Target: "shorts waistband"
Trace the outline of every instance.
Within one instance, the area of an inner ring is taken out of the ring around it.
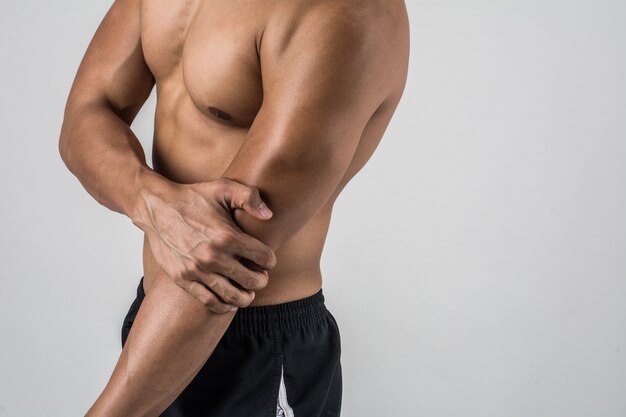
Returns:
[[[327,317],[328,311],[325,304],[325,299],[322,288],[317,293],[301,299],[273,305],[253,306],[238,309],[226,333],[268,333],[274,331],[285,331],[307,326],[312,326],[324,321]],[[141,301],[145,295],[143,288],[143,275],[137,289],[137,298]]]
[[[282,331],[291,330],[302,327],[313,326],[323,321],[327,316],[327,310],[325,305],[325,301],[322,288],[317,293],[301,299],[273,305],[254,306],[238,309],[228,331],[233,331],[245,333],[267,333],[273,331]]]

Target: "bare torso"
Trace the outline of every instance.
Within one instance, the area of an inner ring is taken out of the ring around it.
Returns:
[[[162,175],[178,183],[195,183],[219,178],[238,152],[261,105],[263,94],[257,46],[266,25],[280,25],[298,18],[306,9],[325,1],[273,0],[233,0],[228,2],[212,0],[143,0],[141,26],[142,45],[145,59],[156,80],[157,102],[152,160],[154,169]],[[396,107],[396,101],[373,115],[362,134],[359,144],[347,171],[325,206],[301,229],[276,251],[277,265],[270,272],[268,286],[257,293],[252,305],[274,304],[302,298],[317,292],[322,286],[320,260],[330,221],[333,204],[341,191],[352,177],[364,166],[378,145]],[[408,24],[404,3],[399,0],[346,0],[376,19],[372,30],[396,30],[398,42],[389,48],[390,60],[389,79],[400,90],[404,88],[408,55]],[[144,287],[148,293],[160,268],[151,253],[148,239],[144,237]],[[395,61],[403,64],[393,69]]]

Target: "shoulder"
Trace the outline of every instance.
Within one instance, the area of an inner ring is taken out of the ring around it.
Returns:
[[[295,43],[300,44],[307,44],[312,47],[316,45],[325,46],[331,46],[335,49],[348,48],[356,49],[367,45],[371,47],[381,47],[392,40],[395,16],[392,5],[398,1],[360,0],[286,0],[272,2],[273,9],[269,14],[262,34],[260,44],[264,43],[274,51],[279,53],[287,49]]]
[[[272,3],[272,10],[269,14],[259,40],[259,54],[261,62],[262,76],[276,68],[296,70],[301,67],[305,72],[323,69],[323,74],[330,77],[336,72],[342,72],[344,77],[335,77],[337,82],[346,77],[358,77],[374,88],[384,89],[386,84],[397,84],[408,64],[408,23],[404,2],[400,0],[277,0]]]

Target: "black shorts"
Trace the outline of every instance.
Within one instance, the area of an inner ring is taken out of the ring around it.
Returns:
[[[324,297],[321,290],[314,295],[298,300],[275,305],[241,308],[236,313],[234,319],[206,363],[192,381],[161,416],[166,417],[327,417],[340,415],[342,391],[341,352],[340,336],[336,321],[324,304]],[[131,305],[122,325],[122,347],[125,343],[144,295],[142,277],[138,285],[136,298]]]

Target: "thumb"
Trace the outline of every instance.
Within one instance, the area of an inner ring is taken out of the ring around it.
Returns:
[[[238,182],[234,180],[222,177],[221,179],[223,186],[220,187],[218,192],[222,192],[222,197],[231,210],[238,208],[243,210],[250,215],[261,220],[265,220],[271,218],[273,214],[262,199],[258,189]]]

